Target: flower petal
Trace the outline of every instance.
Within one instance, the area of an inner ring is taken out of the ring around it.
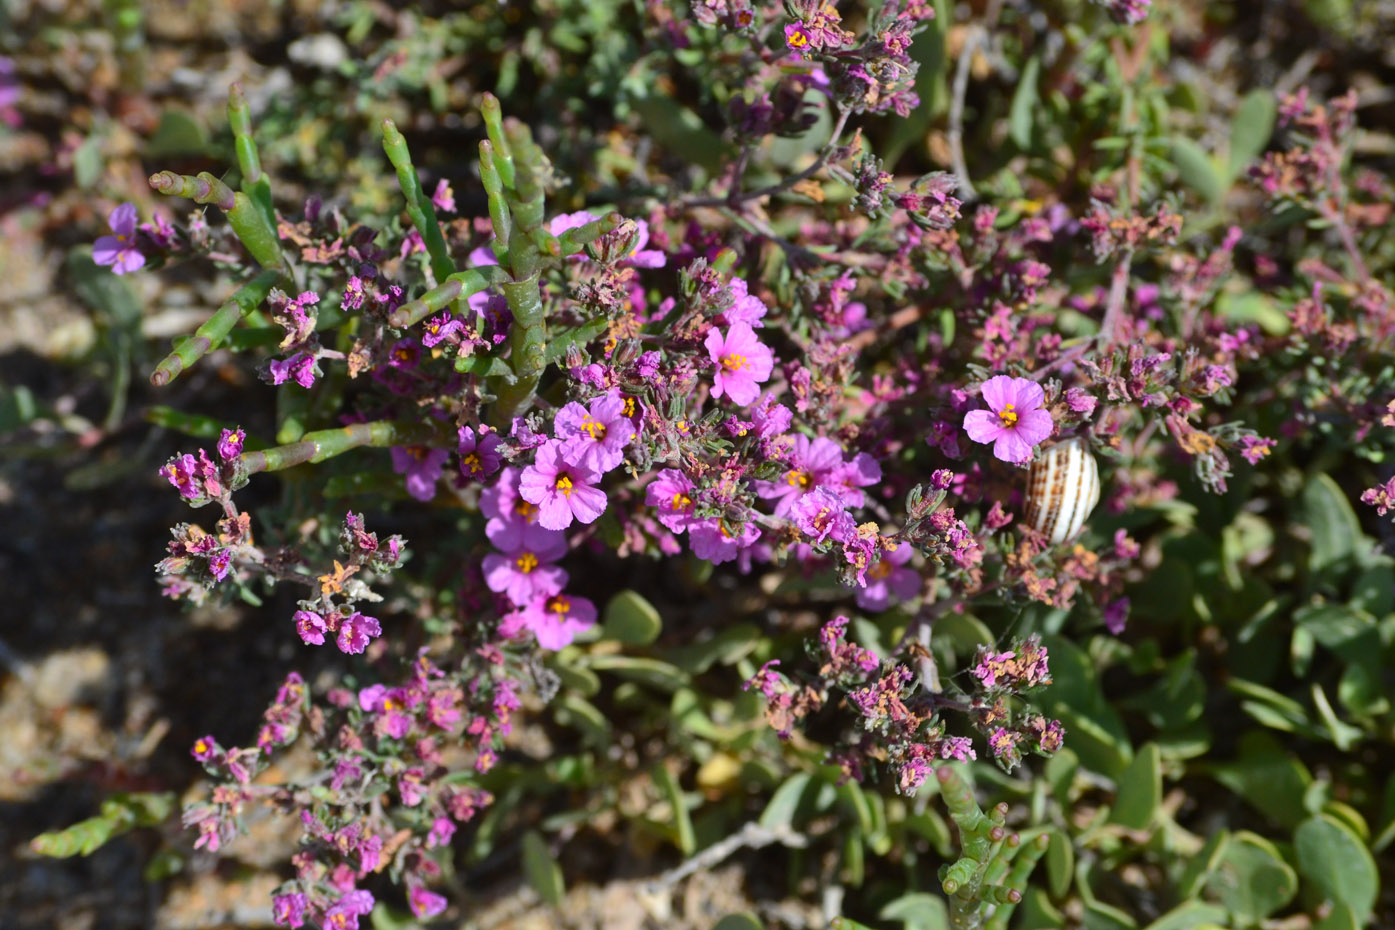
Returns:
[[[981,443],[986,443],[995,441],[1006,431],[997,415],[989,411],[977,410],[966,413],[963,425],[966,432],[973,441]]]
[[[1017,400],[1016,379],[1006,375],[999,375],[985,381],[982,386],[982,394],[985,401],[995,413],[1001,411],[1007,404],[1015,404]]]
[[[1014,402],[1019,415],[1026,411],[1034,410],[1042,407],[1044,400],[1044,391],[1039,383],[1025,378],[1013,379],[1016,399]]]
[[[994,447],[994,456],[1000,460],[1014,464],[1021,464],[1030,460],[1032,456],[1032,446],[1024,441],[1012,430],[1004,430],[1002,434],[996,439]]]
[[[1039,444],[1050,436],[1053,428],[1053,422],[1049,412],[1044,409],[1030,409],[1020,413],[1015,429],[1018,436],[1026,443],[1033,446]]]

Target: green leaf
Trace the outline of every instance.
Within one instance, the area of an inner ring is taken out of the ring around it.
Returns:
[[[605,607],[603,618],[603,632],[605,637],[630,645],[649,645],[657,639],[662,630],[662,622],[658,612],[649,601],[633,590],[624,590],[613,597]]]
[[[1321,473],[1312,477],[1304,488],[1301,500],[1306,522],[1312,533],[1312,540],[1309,565],[1312,572],[1317,573],[1339,562],[1351,558],[1363,536],[1359,522],[1345,494],[1329,475]]]
[[[878,913],[878,918],[882,920],[900,920],[905,930],[949,930],[950,926],[947,908],[943,896],[921,892],[910,892],[895,899],[884,906]]]
[[[1134,830],[1145,830],[1151,826],[1161,801],[1161,760],[1158,745],[1150,742],[1140,749],[1119,781],[1118,795],[1109,821]]]
[[[593,670],[602,672],[609,671],[629,680],[635,681],[663,691],[673,692],[689,683],[689,676],[677,667],[657,659],[619,655],[591,655],[586,658],[587,665]]]
[[[710,930],[765,930],[765,926],[756,915],[749,911],[725,915]]]
[[[806,772],[796,772],[786,779],[774,793],[759,819],[760,826],[768,830],[776,830],[782,828],[794,829],[794,819],[806,791],[810,787],[812,776]]]
[[[1052,830],[1045,856],[1048,887],[1054,898],[1063,898],[1069,890],[1073,878],[1074,862],[1074,846],[1068,834],[1061,830]]]
[[[209,141],[205,129],[189,111],[178,107],[169,107],[162,112],[157,127],[145,143],[143,155],[146,159],[156,160],[209,154]]]
[[[102,139],[96,134],[85,139],[76,149],[73,154],[74,178],[79,188],[87,190],[95,186],[102,177],[105,167],[102,150]]]
[[[77,823],[63,830],[47,832],[33,838],[30,842],[30,849],[37,854],[58,858],[66,858],[76,855],[88,856],[112,839],[137,827],[156,825],[168,819],[173,813],[176,797],[173,792],[153,793],[114,794],[102,802],[99,815]]]
[[[1298,877],[1294,870],[1286,863],[1273,843],[1261,836],[1247,831],[1239,831],[1233,835],[1208,882],[1208,889],[1246,926],[1258,923],[1291,901],[1298,891]]]
[[[1241,102],[1232,120],[1229,141],[1228,176],[1233,181],[1264,151],[1273,133],[1277,110],[1273,91],[1258,89],[1249,93]]]
[[[607,748],[611,743],[611,729],[608,719],[593,704],[576,694],[567,694],[557,700],[555,714],[558,723],[564,726],[570,726],[581,732],[586,743],[596,748]]]
[[[1174,137],[1171,141],[1169,157],[1183,183],[1190,187],[1209,204],[1215,205],[1221,201],[1228,186],[1212,157],[1194,141],[1184,137]]]
[[[1365,921],[1371,914],[1379,889],[1379,876],[1371,853],[1351,829],[1331,815],[1323,814],[1308,819],[1299,826],[1293,838],[1300,872],[1328,898],[1349,908],[1360,921]]]
[[[1040,56],[1034,55],[1028,59],[1023,68],[1009,108],[1009,134],[1015,144],[1022,150],[1028,150],[1031,146],[1034,118],[1039,106],[1038,81],[1041,64]]]
[[[545,903],[554,908],[560,908],[564,898],[565,890],[561,869],[553,858],[543,837],[536,831],[529,830],[525,833],[522,840],[523,865],[525,874],[529,882]]]
[[[1251,732],[1240,738],[1236,762],[1211,767],[1212,777],[1277,824],[1288,829],[1295,827],[1304,818],[1303,799],[1313,780],[1311,775],[1301,762],[1285,752],[1273,738],[1262,732]]]
[[[1185,902],[1174,908],[1147,926],[1146,930],[1198,930],[1204,925],[1221,923],[1226,920],[1227,914],[1224,908],[1194,900]]]
[[[751,623],[738,623],[705,640],[691,644],[667,653],[675,664],[692,674],[702,674],[709,670],[713,664],[732,665],[748,655],[761,643],[761,631]]]
[[[666,798],[673,812],[673,834],[675,843],[684,856],[690,856],[695,852],[696,842],[693,827],[681,789],[676,779],[665,765],[657,764],[651,770],[654,781]]]

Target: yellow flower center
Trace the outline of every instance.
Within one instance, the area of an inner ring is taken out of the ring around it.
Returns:
[[[676,492],[673,497],[671,504],[671,510],[677,512],[687,510],[692,504],[691,499],[682,492]]]
[[[723,367],[732,372],[736,372],[744,370],[750,366],[746,356],[736,353],[730,353],[721,357],[721,363]]]
[[[606,428],[604,424],[596,420],[589,413],[584,419],[580,426],[580,430],[586,433],[594,440],[599,441],[605,438],[606,432]]]
[[[1015,425],[1018,420],[1018,415],[1013,404],[1007,404],[998,414],[1000,420],[1005,427],[1011,427]]]
[[[570,477],[564,474],[557,478],[555,484],[555,488],[562,493],[564,497],[569,497],[573,489],[573,483]]]
[[[570,599],[563,595],[559,595],[550,599],[548,603],[548,610],[562,617],[570,613]]]
[[[209,751],[209,747],[206,741],[201,739],[196,742],[194,749],[197,753],[202,754]]]
[[[462,462],[468,469],[471,475],[482,471],[482,465],[478,456],[473,452],[468,454],[463,458]]]
[[[803,48],[809,44],[808,36],[803,31],[796,31],[789,36],[789,45],[796,48]]]
[[[537,506],[520,498],[514,508],[516,513],[525,519],[525,522],[532,523],[538,510]]]
[[[800,469],[790,471],[787,475],[787,483],[792,487],[796,487],[802,490],[808,490],[812,483],[812,478],[810,474]]]
[[[887,560],[883,559],[868,569],[866,573],[867,577],[873,580],[880,580],[886,578],[891,573],[893,566]]]
[[[627,417],[632,417],[636,414],[635,399],[631,397],[624,398],[623,414]]]
[[[516,560],[516,564],[520,571],[526,574],[530,573],[538,566],[539,561],[535,555],[529,552],[523,552]]]

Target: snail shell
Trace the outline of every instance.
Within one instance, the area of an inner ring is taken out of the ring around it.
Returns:
[[[1048,538],[1052,544],[1062,543],[1077,534],[1099,500],[1101,488],[1097,463],[1086,442],[1081,437],[1073,437],[1046,448],[1030,466],[1026,496],[1025,521]]]

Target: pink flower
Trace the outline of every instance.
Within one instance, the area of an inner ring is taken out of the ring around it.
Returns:
[[[670,532],[681,533],[692,523],[694,506],[692,495],[695,485],[683,472],[673,469],[662,469],[646,489],[646,504],[658,510],[657,518]]]
[[[519,483],[519,496],[539,507],[538,523],[545,529],[558,530],[566,529],[574,521],[589,525],[607,509],[606,494],[595,486],[601,476],[596,470],[581,462],[564,461],[564,443],[552,439],[537,450],[535,463],[524,470]]]
[[[294,929],[303,926],[305,921],[305,913],[308,902],[307,895],[298,892],[293,894],[273,896],[273,919],[276,924]]]
[[[481,480],[499,470],[502,463],[502,457],[498,450],[502,442],[496,432],[483,432],[477,437],[475,431],[469,426],[458,427],[458,444],[457,451],[460,458],[459,466],[461,475],[467,479]]]
[[[695,555],[714,564],[720,564],[737,558],[741,551],[753,545],[760,537],[760,531],[754,523],[747,523],[740,527],[739,535],[723,520],[716,518],[706,518],[691,522],[689,534],[690,544]]]
[[[115,207],[108,216],[108,223],[114,235],[99,237],[94,244],[93,259],[97,264],[112,267],[113,272],[119,275],[139,270],[145,264],[145,257],[137,250],[135,239],[137,213],[134,204],[128,202]]]
[[[289,380],[293,380],[301,386],[307,389],[313,386],[317,372],[315,357],[305,352],[298,352],[284,359],[270,361],[268,369],[273,385],[279,385]]]
[[[539,645],[549,650],[560,650],[573,641],[578,634],[594,626],[597,614],[594,604],[587,599],[561,594],[550,597],[537,599],[527,606],[504,617],[499,628],[500,635],[511,637],[526,629],[534,633]]]
[[[803,54],[810,46],[812,42],[812,35],[801,21],[785,26],[784,31],[787,47],[791,50]]]
[[[435,449],[422,446],[395,446],[390,449],[394,472],[405,475],[405,486],[408,493],[414,498],[421,501],[429,501],[435,496],[436,484],[450,452],[444,449]]]
[[[1033,454],[1033,447],[1050,436],[1053,424],[1049,413],[1042,408],[1044,393],[1040,385],[1028,379],[998,375],[982,384],[983,397],[991,409],[971,411],[965,415],[963,426],[971,440],[981,443],[994,442],[994,455],[1000,460],[1019,465],[1030,460]]]
[[[245,437],[245,432],[240,428],[234,431],[223,429],[216,448],[222,461],[231,461],[242,454]]]
[[[880,465],[867,453],[857,453],[851,462],[844,462],[842,448],[833,440],[823,437],[812,439],[800,434],[795,436],[789,456],[790,468],[780,480],[757,483],[757,492],[761,497],[775,500],[774,514],[788,518],[795,503],[816,489],[823,488],[837,497],[845,507],[855,507],[863,505],[864,495],[859,489],[881,481]]]
[[[912,557],[913,550],[909,544],[903,542],[893,548],[889,545],[883,550],[880,560],[866,571],[866,587],[858,589],[855,594],[857,604],[865,610],[874,611],[884,611],[895,603],[908,600],[920,592],[922,585],[920,573],[905,566]]]
[[[496,483],[481,492],[480,503],[481,512],[487,518],[486,533],[492,543],[502,551],[511,551],[522,546],[522,535],[528,527],[538,525],[539,508],[521,497],[518,492],[520,473],[511,466],[502,470]]]
[[[304,643],[308,645],[321,645],[325,642],[326,622],[323,616],[316,612],[304,610],[297,610],[293,617],[297,632]]]
[[[409,893],[409,905],[414,915],[420,919],[430,918],[444,911],[448,902],[443,896],[420,887],[413,887]]]
[[[773,356],[770,349],[759,342],[750,324],[737,321],[729,327],[725,336],[715,327],[708,332],[705,343],[712,361],[717,367],[712,395],[715,399],[727,395],[734,403],[744,406],[756,400],[760,394],[759,384],[767,380],[773,368]]]
[[[569,403],[557,412],[554,423],[557,439],[565,441],[566,456],[569,460],[581,462],[602,474],[620,465],[624,457],[624,450],[636,435],[635,425],[625,416],[625,400],[617,393],[611,393],[593,399],[587,408],[576,402]]]
[[[381,634],[381,627],[378,620],[356,612],[342,619],[338,631],[337,644],[341,651],[347,654],[360,654],[364,652],[369,642]]]
[[[485,556],[482,563],[484,579],[490,590],[507,595],[514,604],[523,605],[539,597],[548,597],[561,592],[565,585],[568,577],[564,569],[551,563],[565,555],[568,547],[563,533],[528,524],[519,535],[517,546],[509,548],[503,554],[495,553]]]
[[[358,930],[358,920],[360,916],[366,915],[372,911],[375,901],[373,895],[365,890],[351,890],[327,909],[325,913],[325,926],[332,927],[336,930]]]

